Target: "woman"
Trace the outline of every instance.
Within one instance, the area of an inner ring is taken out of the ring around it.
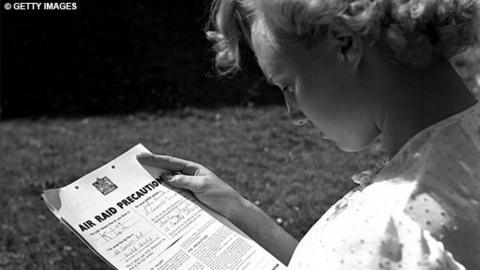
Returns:
[[[450,65],[448,58],[478,40],[478,0],[217,0],[212,7],[213,29],[206,34],[215,43],[216,63],[221,73],[235,72],[239,67],[239,41],[246,40],[257,57],[258,63],[267,78],[282,89],[290,114],[296,123],[311,122],[344,151],[356,151],[366,148],[380,133],[390,160],[380,172],[370,178],[357,180],[362,184],[330,208],[299,243],[288,234],[262,211],[223,182],[213,173],[199,164],[166,156],[142,155],[137,158],[143,163],[182,173],[168,180],[171,185],[192,191],[200,201],[227,218],[292,269],[480,269],[480,106]]]

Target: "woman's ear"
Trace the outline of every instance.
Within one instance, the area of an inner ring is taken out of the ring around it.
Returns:
[[[341,33],[343,34],[333,35],[333,37],[335,40],[335,45],[336,53],[339,59],[340,60],[348,64],[353,70],[357,69],[362,59],[364,51],[363,44],[361,39],[359,35],[354,33]]]

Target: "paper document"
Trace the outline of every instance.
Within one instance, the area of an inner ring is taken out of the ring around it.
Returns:
[[[63,188],[46,190],[41,196],[53,213],[94,251],[99,256],[116,269],[183,269],[188,270],[213,269],[217,270],[240,269],[285,269],[284,265],[225,219],[202,205],[188,192],[172,188],[159,180],[159,175],[164,172],[156,168],[144,167],[136,161],[136,155],[143,152],[149,152],[145,147],[139,144],[112,161]]]

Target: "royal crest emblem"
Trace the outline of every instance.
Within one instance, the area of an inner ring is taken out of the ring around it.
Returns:
[[[97,178],[97,179],[93,184],[96,188],[98,190],[104,195],[106,195],[118,188],[108,177],[105,177],[101,178]]]

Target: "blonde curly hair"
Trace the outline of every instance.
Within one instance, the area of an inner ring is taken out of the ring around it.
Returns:
[[[215,65],[220,74],[235,73],[240,67],[240,57],[239,44],[242,39],[250,40],[250,31],[254,23],[264,23],[276,41],[298,42],[308,49],[320,43],[328,33],[343,33],[347,31],[354,32],[374,43],[384,44],[394,61],[418,68],[426,67],[440,57],[451,57],[479,40],[479,0],[214,0],[212,5],[210,23],[207,28],[206,37],[214,43]]]

